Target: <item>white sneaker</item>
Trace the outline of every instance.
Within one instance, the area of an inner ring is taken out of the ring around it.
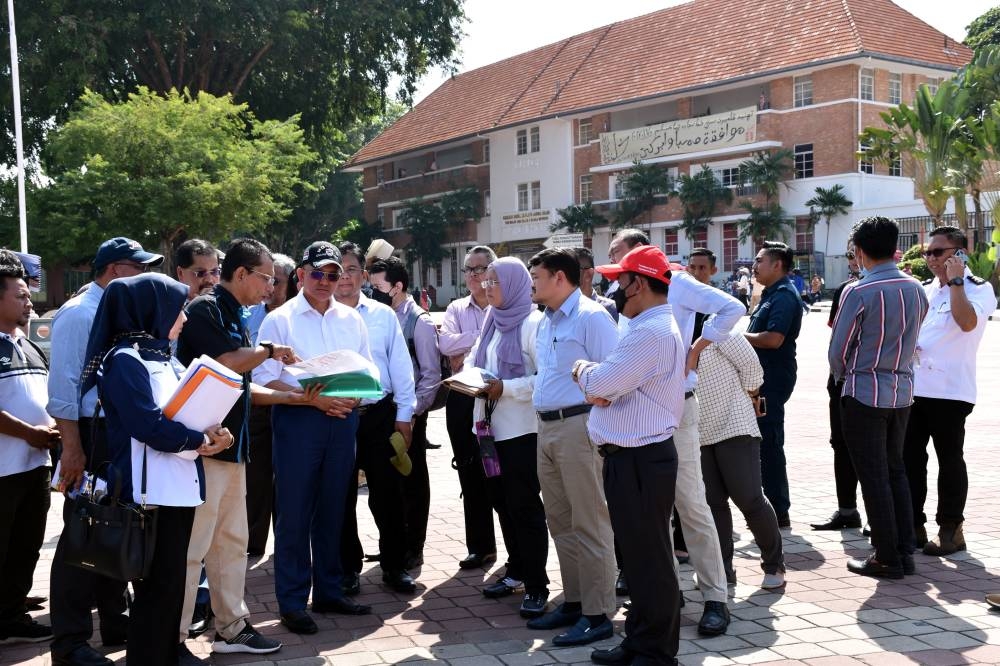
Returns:
[[[785,586],[785,573],[780,571],[773,574],[765,574],[764,578],[761,584],[761,589],[777,589]]]
[[[218,653],[241,653],[266,654],[278,651],[282,646],[281,642],[262,636],[251,624],[246,623],[244,629],[236,636],[228,640],[223,639],[218,633],[212,645],[212,651]]]

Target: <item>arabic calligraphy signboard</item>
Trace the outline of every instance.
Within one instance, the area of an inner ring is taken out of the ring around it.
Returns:
[[[664,156],[715,149],[751,143],[756,140],[756,107],[752,106],[730,112],[675,121],[621,131],[600,134],[602,164],[629,163]]]

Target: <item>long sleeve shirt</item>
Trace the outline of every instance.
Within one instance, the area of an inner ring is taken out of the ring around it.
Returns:
[[[439,341],[440,353],[451,358],[464,357],[472,347],[478,337],[483,325],[488,308],[480,308],[470,295],[454,301],[448,305],[440,330]],[[462,365],[460,359],[457,364],[453,363],[453,367]]]
[[[413,297],[408,297],[395,310],[399,324],[404,330],[409,317],[417,316],[413,332],[413,374],[415,382],[416,402],[415,414],[419,415],[425,413],[433,403],[441,380],[440,352],[438,347],[437,330],[429,316],[421,316]]]
[[[573,291],[555,311],[547,309],[539,326],[536,342],[536,357],[538,364],[538,372],[533,393],[533,404],[536,411],[551,411],[582,404],[584,400],[583,390],[573,381],[572,372],[573,364],[579,359],[599,362],[604,360],[618,344],[618,333],[613,319],[600,304],[586,297],[578,289]]]
[[[366,297],[362,294],[356,309],[361,315],[367,328],[372,359],[380,373],[383,396],[393,393],[393,400],[397,407],[396,422],[409,422],[413,416],[416,402],[412,364],[402,330],[395,314],[391,308]]]
[[[90,333],[104,290],[98,283],[92,282],[86,292],[67,301],[57,312],[52,323],[47,411],[54,418],[76,421],[83,417],[92,417],[97,404],[98,392],[95,386],[84,396],[80,396],[80,379],[86,360],[86,349]]]
[[[764,381],[764,371],[752,346],[742,334],[737,333],[730,336],[727,340],[715,343],[703,350],[699,360],[699,382],[698,386],[699,418],[698,428],[701,445],[709,445],[740,436],[761,437],[753,403],[747,392],[757,390]]]
[[[852,397],[866,406],[880,408],[901,408],[911,405],[914,391],[913,359],[921,324],[928,310],[928,301],[923,289],[915,279],[903,273],[891,262],[884,262],[871,268],[865,277],[845,288],[833,327],[828,356],[831,371],[835,381],[845,380],[842,395]]]
[[[629,332],[605,360],[584,365],[578,374],[577,382],[585,394],[611,400],[610,406],[594,406],[588,420],[588,434],[596,445],[610,443],[625,447],[639,447],[669,439],[678,425],[684,410],[684,372],[686,352],[669,305],[662,305],[647,309],[631,320]]]

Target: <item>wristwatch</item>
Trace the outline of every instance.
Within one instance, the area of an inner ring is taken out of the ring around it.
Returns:
[[[268,359],[273,359],[274,355],[274,343],[267,341],[259,341],[258,345],[264,348],[268,351]]]
[[[951,279],[947,283],[948,286],[964,286],[964,277],[956,277]]]

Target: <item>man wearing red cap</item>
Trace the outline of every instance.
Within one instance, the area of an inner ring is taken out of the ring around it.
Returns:
[[[593,651],[591,661],[601,664],[628,664],[634,660],[674,664],[679,644],[679,589],[677,577],[670,563],[673,556],[669,527],[674,498],[678,459],[673,437],[684,412],[685,348],[666,297],[671,274],[668,259],[658,248],[646,245],[629,251],[618,264],[600,266],[595,270],[620,284],[614,296],[620,313],[631,319],[628,331],[611,354],[601,364],[581,359],[573,367],[573,377],[593,407],[588,423],[588,432],[604,460],[604,486],[611,522],[622,553],[626,578],[630,582],[632,605],[625,624],[626,637],[618,647]]]

